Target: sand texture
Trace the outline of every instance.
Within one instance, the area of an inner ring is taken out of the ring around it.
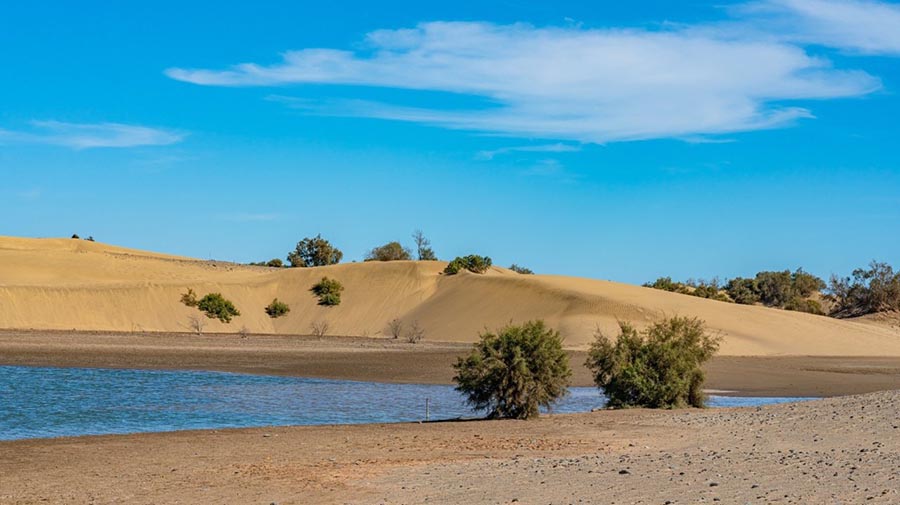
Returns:
[[[699,316],[724,337],[720,355],[745,356],[803,355],[830,356],[900,356],[900,328],[872,320],[846,321],[761,307],[730,304],[607,281],[545,275],[529,276],[494,267],[484,275],[465,273],[453,276],[442,275],[443,262],[354,263],[311,269],[274,269],[195,260],[126,249],[86,241],[66,239],[31,239],[0,237],[0,328],[142,332],[184,332],[190,315],[198,313],[178,301],[188,287],[201,294],[216,291],[233,300],[243,314],[228,325],[209,319],[206,331],[278,334],[309,334],[312,322],[327,321],[330,335],[383,337],[388,322],[396,317],[409,324],[416,320],[425,330],[428,341],[472,342],[484,328],[539,318],[561,331],[569,348],[585,348],[597,327],[614,334],[619,319],[643,325],[667,315]],[[308,289],[324,275],[340,280],[346,288],[340,307],[321,307]],[[288,316],[271,320],[262,309],[276,297],[291,306]]]
[[[629,503],[766,503],[891,504],[900,502],[900,392],[882,393],[760,408],[664,412],[636,410],[542,417],[537,420],[276,428],[93,437],[0,443],[0,504],[75,503],[174,504],[178,503],[377,504],[432,503],[526,504]]]

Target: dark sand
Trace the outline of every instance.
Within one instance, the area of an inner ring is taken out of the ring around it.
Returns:
[[[0,336],[0,365],[59,366],[114,368],[181,369],[214,370],[247,373],[407,383],[450,383],[453,375],[452,362],[469,349],[469,345],[428,342],[409,344],[387,339],[371,339],[340,337],[249,336],[245,338],[235,335],[131,334],[84,332],[39,332],[1,331]],[[707,388],[733,395],[758,396],[832,396],[900,389],[900,358],[870,357],[723,357],[715,357],[706,367],[708,373]],[[591,386],[592,381],[587,369],[583,367],[586,352],[571,351],[574,385]]]

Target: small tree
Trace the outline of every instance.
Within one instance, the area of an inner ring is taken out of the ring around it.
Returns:
[[[314,321],[310,326],[310,330],[313,335],[319,338],[321,338],[326,335],[329,328],[329,322],[322,320],[320,321]]]
[[[413,321],[406,333],[406,339],[408,343],[414,344],[424,339],[425,335],[425,331],[423,327],[421,327],[418,321]]]
[[[718,349],[719,339],[707,333],[703,321],[696,318],[672,317],[652,325],[641,333],[625,321],[620,323],[620,336],[613,342],[598,331],[585,365],[593,371],[595,383],[604,391],[608,398],[608,406],[616,408],[629,407],[672,408],[687,406],[702,407],[705,400],[702,388],[705,378],[702,366]]]
[[[455,365],[457,389],[466,396],[468,403],[478,410],[488,410],[490,418],[506,418],[525,419],[538,416],[540,406],[547,408],[566,395],[571,373],[568,357],[562,347],[562,339],[558,332],[546,327],[543,321],[531,321],[520,326],[508,325],[496,333],[483,333],[468,357],[460,357]]]
[[[287,314],[290,310],[290,307],[286,303],[282,302],[276,298],[264,309],[268,316],[272,318],[277,318]]]
[[[282,268],[284,265],[283,261],[279,258],[274,258],[266,262],[265,266],[272,268]]]
[[[341,304],[341,293],[344,289],[343,285],[338,281],[327,277],[323,277],[322,280],[317,283],[310,289],[319,299],[319,305],[328,306],[335,306]]]
[[[382,246],[374,248],[366,255],[365,261],[391,261],[410,260],[412,259],[411,252],[408,248],[403,247],[400,243],[395,241],[396,242],[390,242]]]
[[[208,318],[216,318],[225,323],[230,323],[233,317],[241,315],[240,313],[231,301],[226,299],[219,293],[209,293],[199,300],[197,307],[206,314]]]
[[[533,275],[534,273],[531,269],[524,267],[519,266],[516,264],[512,264],[508,269],[516,273],[526,275]]]
[[[73,239],[80,239],[79,235],[78,234],[74,234],[70,237]]]
[[[388,322],[387,329],[388,333],[395,339],[397,339],[402,335],[403,331],[403,323],[399,318],[395,318]]]
[[[189,307],[197,307],[198,303],[195,292],[189,288],[186,293],[181,294],[181,303]]]
[[[430,246],[430,241],[426,238],[421,230],[415,230],[412,236],[415,242],[417,250],[418,260],[423,261],[436,261],[437,258],[433,250]]]
[[[297,243],[295,250],[289,253],[287,259],[292,267],[311,267],[331,265],[339,263],[343,257],[343,253],[328,241],[317,235],[316,237],[306,238]]]
[[[448,275],[453,275],[463,270],[467,270],[471,272],[480,274],[486,272],[492,265],[492,259],[486,256],[470,255],[463,257],[458,257],[449,263],[443,272]]]

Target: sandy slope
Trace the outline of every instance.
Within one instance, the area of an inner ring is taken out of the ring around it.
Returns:
[[[440,275],[444,262],[357,263],[310,269],[272,269],[186,259],[71,239],[29,239],[0,237],[0,328],[183,332],[194,310],[179,304],[180,294],[190,287],[200,294],[218,290],[235,303],[243,314],[228,326],[210,319],[207,331],[236,332],[243,326],[256,333],[306,334],[314,321],[327,321],[333,335],[377,336],[384,333],[387,322],[396,317],[410,323],[417,320],[427,331],[428,340],[470,342],[482,328],[539,317],[561,330],[570,347],[582,347],[588,343],[596,326],[613,333],[618,319],[644,324],[669,314],[698,316],[724,336],[722,355],[900,356],[900,328],[868,321],[844,321],[759,307],[741,306],[611,282],[555,276],[522,276],[497,267],[483,276],[466,273],[455,276]],[[308,289],[323,276],[335,277],[346,286],[342,305],[333,308],[319,307]],[[262,310],[275,296],[289,304],[292,310],[289,316],[272,321]]]

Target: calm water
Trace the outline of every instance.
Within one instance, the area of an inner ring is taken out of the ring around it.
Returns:
[[[429,399],[431,420],[477,416],[451,386],[391,384],[194,371],[162,371],[0,366],[0,440],[65,436],[240,427],[418,421],[425,417],[425,399]],[[584,412],[603,405],[605,400],[596,388],[571,388],[569,396],[555,408],[554,412]],[[750,406],[796,400],[789,398],[735,398],[711,396],[710,406]]]

